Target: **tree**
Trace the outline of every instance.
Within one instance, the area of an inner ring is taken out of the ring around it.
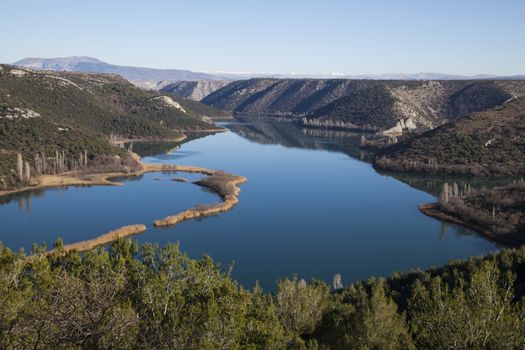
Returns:
[[[360,292],[361,296],[356,306],[356,312],[352,315],[353,333],[348,335],[348,340],[347,347],[354,349],[415,349],[403,316],[398,313],[397,306],[392,299],[385,295],[384,280],[373,281],[372,288],[370,297],[364,291]]]
[[[24,182],[23,163],[22,153],[17,153],[17,174],[19,182],[22,183]]]
[[[326,284],[316,281],[307,284],[304,280],[298,280],[295,275],[292,279],[285,279],[278,282],[278,291],[276,295],[276,304],[279,317],[286,330],[294,334],[300,335],[312,333],[320,321],[327,304],[329,287]]]
[[[450,348],[462,349],[483,348],[520,348],[524,347],[525,324],[518,316],[516,305],[512,304],[514,275],[508,274],[502,277],[495,261],[483,261],[480,267],[474,271],[467,283],[463,282],[451,290],[440,278],[434,278],[428,288],[420,284],[415,286],[413,295],[409,302],[412,313],[411,329],[415,336],[418,347],[439,349]]]
[[[26,161],[25,164],[24,182],[29,183],[31,179],[31,170],[29,162]]]
[[[442,187],[439,199],[439,202],[442,204],[447,204],[449,200],[449,184],[446,182],[445,182]]]

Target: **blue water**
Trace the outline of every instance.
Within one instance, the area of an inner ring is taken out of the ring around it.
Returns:
[[[4,245],[14,250],[24,249],[29,253],[33,243],[46,243],[48,247],[52,246],[58,237],[62,238],[66,244],[93,238],[112,229],[131,224],[146,224],[150,227],[154,220],[173,214],[200,203],[220,201],[218,196],[202,188],[189,183],[182,183],[170,181],[173,177],[191,177],[185,173],[168,174],[156,173],[149,173],[139,177],[119,179],[125,186],[70,187],[66,189],[48,189],[40,193],[34,192],[22,193],[10,202],[0,206],[0,218],[2,225],[0,240]]]
[[[420,213],[416,206],[434,201],[434,197],[391,177],[378,174],[369,164],[349,156],[335,146],[334,140],[295,136],[292,142],[275,139],[274,145],[271,136],[262,142],[255,142],[259,137],[242,137],[232,131],[190,141],[168,154],[144,158],[146,162],[204,166],[246,176],[249,181],[241,186],[240,203],[231,211],[212,217],[180,223],[174,228],[152,229],[135,237],[139,242],[180,242],[181,248],[194,258],[207,254],[224,266],[234,264],[232,276],[245,286],[252,287],[257,279],[265,289],[273,289],[277,279],[294,274],[306,279],[319,278],[330,282],[334,273],[341,273],[345,284],[372,276],[384,276],[396,271],[443,265],[449,259],[480,255],[496,250],[496,246],[466,229],[444,224]],[[49,190],[41,197],[31,198],[31,211],[19,210],[17,201],[0,206],[2,225],[0,240],[11,248],[30,247],[32,242],[53,242],[57,235],[69,242],[91,238],[110,229],[127,224],[140,223],[149,224],[154,220],[197,204],[218,201],[217,196],[192,184],[152,180],[160,175],[168,178],[173,175],[146,174],[140,181],[125,181],[123,187],[70,188],[66,190]]]

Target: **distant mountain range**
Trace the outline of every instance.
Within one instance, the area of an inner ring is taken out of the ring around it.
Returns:
[[[38,70],[71,71],[76,71],[98,73],[111,73],[120,75],[136,85],[150,89],[161,89],[156,85],[162,81],[174,82],[179,81],[201,81],[224,80],[240,80],[254,78],[284,78],[289,79],[296,78],[325,79],[360,79],[383,80],[461,80],[486,79],[525,80],[525,75],[501,76],[486,74],[482,74],[471,76],[446,74],[440,73],[388,74],[372,75],[374,74],[347,75],[338,73],[324,74],[302,74],[290,73],[286,74],[239,72],[195,72],[187,70],[173,69],[159,69],[116,65],[107,63],[91,57],[78,56],[59,58],[26,58],[12,64]]]
[[[365,80],[481,80],[485,79],[496,80],[525,80],[525,75],[521,75],[503,76],[491,74],[463,75],[428,72],[412,73],[398,73],[376,74],[362,74],[350,75],[338,73],[318,74],[311,74],[289,73],[284,74],[268,73],[246,73],[242,72],[238,73],[230,72],[210,72],[210,74],[222,75],[224,79],[235,80],[242,80],[256,78],[291,79],[342,79]]]
[[[95,73],[107,73],[118,74],[138,86],[155,89],[156,84],[161,81],[195,81],[222,80],[225,78],[205,73],[192,72],[188,70],[170,69],[160,69],[137,67],[113,65],[99,60],[95,58],[78,56],[73,57],[55,58],[26,58],[14,63],[14,65],[39,70],[66,71],[86,72]]]

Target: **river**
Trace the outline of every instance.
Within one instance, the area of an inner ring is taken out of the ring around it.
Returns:
[[[435,201],[436,181],[380,174],[365,160],[366,156],[356,146],[360,137],[351,133],[305,129],[293,125],[264,122],[223,123],[232,131],[193,139],[166,153],[155,154],[155,145],[134,145],[135,151],[150,155],[143,158],[145,162],[203,166],[245,176],[249,181],[241,186],[240,203],[231,211],[212,217],[183,222],[172,228],[154,229],[151,224],[155,220],[198,204],[209,203],[221,200],[217,195],[193,184],[170,181],[175,175],[154,173],[123,180],[124,187],[75,187],[28,192],[4,199],[0,209],[1,230],[0,239],[6,247],[30,251],[32,243],[46,242],[50,247],[58,236],[68,243],[88,239],[115,228],[129,224],[148,224],[147,233],[133,237],[140,242],[153,242],[161,245],[171,242],[180,242],[181,250],[196,258],[206,253],[226,268],[233,265],[232,276],[246,287],[252,287],[257,279],[265,289],[273,290],[277,279],[295,274],[304,279],[317,278],[330,282],[334,274],[340,273],[345,284],[375,276],[386,276],[393,272],[442,265],[448,260],[484,254],[498,249],[496,245],[480,237],[468,229],[443,223],[419,213],[417,205]],[[181,173],[176,175],[196,180],[199,176]]]

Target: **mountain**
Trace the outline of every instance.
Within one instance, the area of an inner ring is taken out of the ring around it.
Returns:
[[[229,84],[231,82],[224,80],[204,81],[181,81],[168,83],[164,82],[159,82],[158,86],[160,86],[159,91],[166,93],[172,94],[193,100],[198,101],[202,100],[205,97],[217,90]]]
[[[183,80],[187,81],[204,80],[216,80],[222,78],[210,74],[193,72],[188,70],[144,68],[140,67],[122,66],[110,64],[91,57],[75,56],[74,57],[54,58],[25,58],[14,63],[14,65],[39,70],[68,71],[99,73],[108,73],[120,75],[134,84],[145,86],[154,86],[160,81],[176,81]]]
[[[317,74],[285,73],[264,73],[242,72],[220,72],[212,72],[209,74],[215,74],[223,77],[229,80],[243,80],[255,78],[293,79],[346,79],[369,80],[480,80],[489,79],[512,80],[525,80],[525,75],[499,76],[501,75],[489,74],[465,75],[428,72],[410,73],[397,73],[375,74],[345,74],[339,73]]]
[[[389,170],[467,175],[525,175],[525,97],[519,97],[503,105],[483,112],[474,113],[389,147],[382,151],[382,155],[375,163],[376,167]]]
[[[420,80],[358,80],[336,79],[251,79],[240,81],[235,81],[205,97],[202,102],[216,108],[238,114],[280,117],[292,120],[310,126],[365,130],[397,135],[412,129],[428,130],[473,112],[485,110],[504,103],[509,99],[525,95],[525,81],[513,80]]]
[[[14,168],[16,153],[20,152],[32,168],[37,167],[39,159],[55,156],[56,152],[63,153],[62,158],[70,159],[68,166],[73,166],[77,161],[79,153],[86,151],[90,160],[98,156],[122,154],[107,140],[114,138],[176,139],[182,136],[177,130],[195,130],[210,129],[210,124],[206,122],[198,102],[165,96],[158,93],[141,90],[117,75],[64,72],[39,71],[0,64],[0,190],[17,185]],[[207,110],[211,108],[200,105]]]

